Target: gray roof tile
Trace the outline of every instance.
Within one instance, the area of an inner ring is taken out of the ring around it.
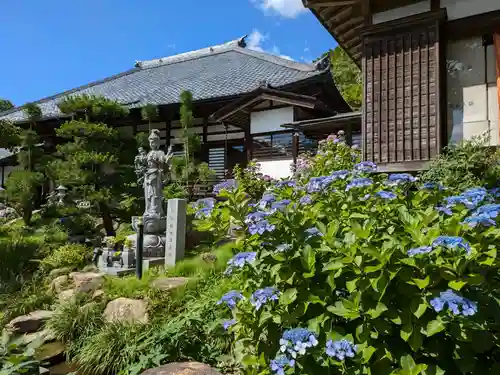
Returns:
[[[72,95],[90,94],[104,96],[130,106],[131,108],[143,106],[148,103],[160,105],[178,103],[180,94],[184,89],[192,92],[194,101],[227,97],[252,91],[264,80],[275,88],[303,80],[324,72],[315,65],[299,63],[261,52],[254,51],[244,47],[244,38],[228,43],[166,58],[137,62],[135,68],[122,73],[36,102],[41,107],[44,119],[62,116],[56,104],[63,98]],[[8,119],[15,122],[27,120],[19,107],[0,114],[0,119]]]

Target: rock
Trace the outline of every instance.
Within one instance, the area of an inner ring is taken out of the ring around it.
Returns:
[[[40,344],[46,343],[55,340],[55,336],[53,332],[48,329],[44,329],[38,332],[24,334],[20,339],[20,344],[23,345],[27,345],[32,343],[36,341],[40,341]]]
[[[163,291],[169,291],[176,288],[186,285],[189,281],[189,278],[181,277],[161,277],[154,280],[149,284],[153,288],[159,289]]]
[[[50,374],[50,370],[44,367],[41,367],[40,365],[39,370],[39,374],[42,375],[48,375]]]
[[[63,291],[58,295],[58,299],[60,303],[65,303],[69,302],[76,297],[77,293],[76,289],[70,289]]]
[[[94,300],[99,299],[103,297],[104,297],[104,291],[99,289],[99,290],[94,291],[93,296],[92,294],[92,299]]]
[[[208,263],[215,263],[217,260],[217,256],[215,254],[211,253],[203,253],[201,256],[204,261]]]
[[[16,333],[30,333],[37,332],[44,325],[47,320],[51,318],[54,313],[53,311],[41,310],[37,310],[26,315],[20,316],[12,320],[7,324],[6,329],[11,332]]]
[[[69,276],[73,281],[77,292],[87,292],[99,289],[104,282],[104,277],[102,273],[90,272],[72,272]]]
[[[54,292],[58,294],[62,292],[64,289],[64,285],[65,287],[68,283],[68,276],[66,275],[61,275],[52,280],[51,284],[50,285],[50,289]]]
[[[69,274],[72,270],[70,268],[66,267],[64,268],[60,268],[50,271],[49,276],[50,278],[54,278],[60,276]]]
[[[140,375],[222,375],[220,372],[205,364],[197,362],[174,362],[158,367],[146,370]]]
[[[49,368],[50,372],[50,375],[64,375],[72,373],[77,373],[78,368],[76,364],[65,362],[58,364]]]
[[[64,344],[58,341],[47,343],[38,348],[35,352],[34,357],[37,361],[44,362],[44,364],[55,365],[64,362],[65,358],[65,348]]]
[[[146,301],[120,297],[108,303],[103,314],[105,321],[110,322],[128,322],[147,323],[149,320],[147,309],[148,305]]]

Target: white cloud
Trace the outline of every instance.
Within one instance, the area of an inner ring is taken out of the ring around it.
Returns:
[[[266,49],[263,44],[265,42],[269,40],[269,35],[263,34],[258,30],[254,29],[250,35],[246,39],[247,44],[247,48],[260,52],[264,52],[279,56],[282,58],[294,61],[294,59],[287,55],[280,54],[280,49],[274,44],[271,49]]]
[[[251,2],[255,3],[259,8],[266,12],[276,13],[284,17],[289,18],[295,18],[299,15],[305,11],[302,0],[251,0]]]

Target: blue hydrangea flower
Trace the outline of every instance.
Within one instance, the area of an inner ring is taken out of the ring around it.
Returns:
[[[312,193],[321,192],[328,188],[334,180],[333,177],[329,176],[324,176],[320,177],[314,177],[310,179],[306,186],[306,189],[308,193]]]
[[[275,230],[276,226],[274,224],[270,224],[267,220],[261,220],[257,222],[250,224],[248,228],[250,234],[253,235],[257,234],[261,235],[265,233],[267,230],[267,232],[271,232]]]
[[[288,187],[292,187],[292,188],[296,186],[296,181],[290,180],[286,180],[288,181],[280,181],[276,183],[276,186],[280,188]]]
[[[486,214],[491,218],[495,218],[498,216],[500,209],[500,204],[487,204],[477,208],[477,209],[474,213],[475,215]]]
[[[275,288],[273,287],[266,287],[258,290],[253,293],[250,299],[250,303],[254,306],[257,311],[265,304],[269,301],[275,301],[279,299],[280,292]]]
[[[358,188],[367,187],[373,185],[373,180],[370,178],[354,178],[346,187],[346,191],[348,191],[354,188]]]
[[[246,216],[245,221],[246,224],[251,224],[256,223],[260,221],[265,219],[269,214],[268,212],[258,211],[250,213]]]
[[[380,191],[374,194],[383,199],[389,200],[392,200],[397,198],[397,196],[395,193],[387,191]]]
[[[302,197],[301,197],[299,201],[300,204],[308,205],[313,203],[313,200],[311,196],[310,195],[306,195]]]
[[[223,322],[223,326],[224,330],[226,330],[233,325],[236,324],[236,320],[234,319],[230,319],[232,320],[227,320]]]
[[[481,187],[475,187],[477,188],[472,188],[465,190],[462,194],[462,196],[464,196],[468,197],[471,202],[476,206],[478,205],[485,200],[488,196],[488,192],[485,188]]]
[[[274,195],[272,194],[267,193],[265,194],[264,194],[258,204],[258,207],[261,209],[265,209],[269,204],[273,203],[276,199]]]
[[[447,306],[448,308],[454,315],[471,316],[477,313],[478,309],[477,303],[469,300],[457,294],[450,289],[444,292],[441,292],[439,297],[436,297],[430,301],[430,305],[433,307],[436,312],[440,312]]]
[[[334,180],[339,179],[345,179],[350,175],[350,171],[346,170],[337,170],[339,171],[334,171],[331,175],[331,176]]]
[[[279,342],[280,344],[280,352],[290,354],[294,360],[297,356],[297,354],[304,355],[307,349],[316,346],[318,342],[315,334],[307,329],[301,328],[296,328],[285,331],[282,337]]]
[[[198,219],[200,219],[208,217],[212,213],[213,209],[209,207],[203,207],[199,209],[198,210],[195,214],[195,218]]]
[[[385,184],[389,186],[393,186],[415,182],[417,179],[413,176],[411,174],[405,173],[400,173],[398,174],[390,174],[385,182]]]
[[[285,375],[285,370],[288,368],[293,368],[295,365],[295,361],[294,359],[290,359],[286,356],[285,355],[281,355],[274,358],[276,359],[271,360],[270,367],[273,372],[277,375]]]
[[[231,258],[228,262],[228,267],[225,272],[226,276],[232,273],[235,269],[243,269],[246,264],[250,264],[254,262],[256,259],[257,253],[255,252],[240,252]]]
[[[478,224],[487,227],[496,225],[496,221],[492,219],[488,213],[483,213],[476,215],[472,215],[464,219],[463,223],[461,224],[465,224],[471,227],[476,227]]]
[[[439,246],[448,248],[449,249],[462,249],[469,255],[471,251],[470,245],[465,239],[461,237],[451,236],[440,236],[433,241],[432,246],[434,248]]]
[[[271,206],[271,212],[273,213],[277,211],[283,212],[285,211],[287,207],[291,202],[291,201],[286,199],[273,203]]]
[[[291,244],[281,244],[276,247],[276,252],[285,252],[293,248]]]
[[[453,215],[453,214],[452,210],[448,207],[444,206],[437,206],[436,209],[439,212],[441,212],[449,216]]]
[[[412,257],[416,255],[423,254],[427,254],[433,251],[433,247],[429,246],[421,246],[423,247],[413,248],[407,251],[408,256]]]
[[[429,190],[445,190],[444,186],[439,183],[431,182],[427,182],[422,185],[422,189]]]
[[[375,172],[377,171],[377,167],[376,164],[370,161],[364,161],[359,163],[354,166],[354,170],[359,173],[368,173]],[[353,157],[357,157],[357,155],[353,155]]]
[[[196,201],[194,205],[197,208],[214,208],[216,203],[216,200],[213,198],[204,198]]]
[[[306,239],[308,239],[317,236],[323,236],[323,232],[322,234],[316,227],[313,227],[305,230],[306,235]]]
[[[230,179],[215,185],[213,188],[213,193],[217,195],[221,193],[224,189],[230,192],[235,190],[237,188],[237,184],[236,180],[232,179]]]
[[[348,358],[352,358],[356,355],[357,351],[357,346],[351,342],[345,339],[341,339],[336,341],[328,340],[326,344],[326,354],[330,357],[336,358],[338,361],[342,361]]]
[[[493,188],[488,191],[490,195],[491,195],[495,198],[499,198],[500,196],[500,188],[498,187],[494,187],[496,188]]]
[[[459,195],[457,196],[453,196],[447,197],[445,198],[446,202],[446,207],[449,208],[453,207],[460,204],[464,206],[469,209],[475,208],[476,206],[469,197],[463,195]]]
[[[232,290],[234,291],[230,291],[223,296],[222,297],[217,303],[217,305],[225,304],[227,306],[231,309],[235,308],[238,302],[245,299],[243,295],[238,291]]]

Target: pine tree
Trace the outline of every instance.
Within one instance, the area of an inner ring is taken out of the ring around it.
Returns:
[[[0,113],[8,110],[14,108],[14,106],[12,102],[6,99],[0,99]]]
[[[123,198],[125,182],[121,157],[123,153],[119,148],[123,149],[119,132],[104,122],[112,118],[118,118],[128,114],[128,110],[114,101],[102,97],[82,95],[82,96],[68,98],[59,103],[59,107],[62,112],[71,115],[72,119],[56,130],[56,135],[68,141],[56,147],[59,158],[51,163],[50,168],[52,174],[56,181],[72,189],[72,193],[78,197],[92,202],[97,209],[98,214],[102,217],[104,227],[108,235],[114,235],[112,216],[119,204],[119,200]]]

